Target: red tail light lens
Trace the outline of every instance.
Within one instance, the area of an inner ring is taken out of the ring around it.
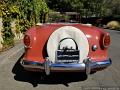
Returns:
[[[109,34],[105,35],[104,34],[103,41],[103,47],[106,48],[110,45],[110,38]]]
[[[30,45],[30,37],[27,35],[25,35],[24,38],[24,43],[26,47],[29,47]]]

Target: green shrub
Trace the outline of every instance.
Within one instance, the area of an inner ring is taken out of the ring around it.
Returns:
[[[107,28],[112,29],[120,29],[120,23],[117,21],[111,21],[107,23]]]
[[[33,23],[25,19],[20,19],[18,24],[19,26],[19,28],[20,32],[25,33],[29,27],[30,28],[33,24]]]
[[[70,18],[70,17],[65,15],[58,12],[52,12],[49,14],[49,18],[48,22],[53,23],[60,22],[64,22]]]
[[[4,17],[3,20],[3,30],[2,31],[3,43],[2,43],[4,48],[6,48],[10,47],[14,45],[14,34],[12,32],[10,24],[11,25],[10,23],[11,21],[10,17]]]
[[[14,46],[14,39],[10,38],[5,40],[4,40],[3,44],[2,42],[4,48],[8,48],[12,46]]]

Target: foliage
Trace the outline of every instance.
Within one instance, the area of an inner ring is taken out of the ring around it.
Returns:
[[[35,4],[36,2],[35,6],[35,10],[34,8],[36,17],[36,23],[40,22],[39,21],[39,19],[42,24],[44,21],[44,14],[48,13],[48,8],[46,3],[44,2],[41,1],[43,0],[36,0]]]
[[[24,33],[27,29],[33,25],[34,25],[39,22],[43,23],[44,21],[45,23],[46,18],[43,16],[47,14],[49,9],[48,10],[47,4],[43,1],[45,0],[17,0],[20,2],[17,3],[19,6],[21,12],[19,18],[18,23],[20,26],[21,27],[17,26],[18,30],[19,28],[21,32]]]
[[[4,19],[3,17],[3,22],[4,30],[2,31],[3,35],[3,41],[4,39],[3,45],[4,47],[11,46],[14,44],[14,35],[11,30],[10,23],[11,21],[9,17],[5,17]]]
[[[83,1],[81,0],[82,1],[78,0],[70,0],[71,4],[71,5],[76,12],[80,12],[84,5],[83,6]]]
[[[110,16],[120,15],[120,0],[104,0],[106,5],[107,9],[105,13],[108,17],[109,16],[112,15]]]
[[[44,19],[43,15],[49,12],[47,11],[49,10],[46,3],[45,4],[44,0],[20,0],[19,3],[21,14],[20,18],[23,19],[21,18],[28,20],[29,22],[33,22],[35,24],[39,22],[45,21],[44,20]]]
[[[0,17],[8,17],[12,19],[18,19],[16,20],[20,21],[20,27],[22,29],[19,29],[23,32],[26,31],[27,27],[28,29],[30,24],[31,27],[31,24],[35,24],[39,22],[41,22],[42,23],[46,21],[46,17],[49,11],[48,7],[47,6],[47,5],[44,0],[4,0],[0,2]],[[24,25],[22,24],[21,24],[23,21]]]
[[[52,12],[50,13],[49,14],[49,18],[48,22],[53,22],[51,23],[60,22],[64,22],[68,20],[69,18],[70,17],[63,14],[56,12]]]
[[[69,11],[73,11],[71,4],[71,1],[73,0],[46,0],[46,2],[50,9],[54,10],[55,11],[64,12]]]
[[[3,39],[4,41],[3,45],[5,46],[6,44],[10,44],[10,45],[14,44],[14,35],[11,30],[11,21],[15,19],[17,21],[16,24],[16,33],[20,33],[20,32],[24,33],[27,29],[33,25],[34,25],[39,22],[43,22],[42,23],[46,21],[46,17],[48,12],[49,12],[49,7],[48,9],[47,5],[44,0],[1,0],[0,3],[0,17],[4,18],[3,19],[3,27],[4,27],[2,31],[3,35]]]
[[[117,21],[110,21],[109,23],[108,21],[107,28],[112,29],[120,29],[120,23]]]
[[[14,38],[14,35],[11,30],[11,20],[13,19],[11,19],[13,15],[16,16],[18,15],[15,13],[19,12],[17,10],[15,11],[14,12],[15,8],[15,6],[13,11],[12,8],[10,4],[8,2],[7,4],[5,0],[4,2],[0,2],[0,17],[4,18],[3,19],[3,27],[2,34],[3,32],[2,36],[4,41],[3,42],[3,46],[5,47],[10,46],[14,44],[14,40],[13,42]]]
[[[79,12],[82,17],[87,17],[85,18],[92,17],[101,17],[113,15],[120,15],[120,0],[46,0],[47,3],[51,10],[52,9],[56,11],[63,12]]]
[[[9,0],[3,0],[3,2],[0,2],[0,17],[10,17],[11,15],[11,18],[16,18],[18,14],[19,15],[20,14],[19,7],[17,5],[11,4],[12,3],[7,1]]]
[[[25,33],[27,29],[31,27],[32,25],[32,23],[25,19],[21,19],[18,21],[18,25],[20,25],[16,27],[23,33]]]
[[[14,46],[14,39],[8,38],[6,39],[5,39],[3,43],[2,43],[4,47],[4,48],[8,48],[12,46]]]

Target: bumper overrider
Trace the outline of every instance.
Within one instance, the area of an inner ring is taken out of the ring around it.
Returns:
[[[87,73],[85,74],[90,74],[91,71],[97,71],[97,70],[105,68],[109,66],[110,64],[111,66],[112,61],[111,63],[111,59],[109,59],[101,61],[97,62],[99,61],[95,62],[94,62],[89,58],[88,58],[82,63],[76,63],[66,64],[62,63],[64,64],[60,63],[50,63],[49,59],[46,59],[45,63],[34,62],[34,61],[23,60],[20,62],[23,67],[25,68],[34,69],[32,68],[37,69],[45,70],[45,72],[48,76],[50,73],[50,71],[83,71]]]

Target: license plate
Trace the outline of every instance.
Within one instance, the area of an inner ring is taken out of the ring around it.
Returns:
[[[79,61],[79,50],[57,50],[56,55],[56,59],[57,61],[55,62],[62,63],[78,63]]]

